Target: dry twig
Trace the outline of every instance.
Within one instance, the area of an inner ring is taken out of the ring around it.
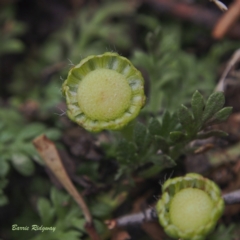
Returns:
[[[216,24],[219,20],[221,18],[222,14],[200,6],[196,4],[187,4],[179,1],[167,0],[141,0],[145,3],[149,5],[159,12],[160,13],[165,13],[169,15],[169,14],[181,19],[193,22],[193,23],[202,25],[207,28],[211,28],[210,29],[214,28]],[[235,23],[230,29],[229,28],[227,34],[231,37],[240,39],[240,24]],[[230,9],[223,15],[229,14],[230,10]]]
[[[225,4],[224,5],[221,1],[217,0],[210,0],[210,1],[215,3],[218,8],[223,11],[227,11],[228,9]]]
[[[230,205],[233,204],[239,204],[240,202],[240,190],[235,190],[237,191],[234,191],[230,193],[223,195],[223,198],[226,204]]]
[[[113,229],[117,227],[123,227],[134,224],[142,224],[143,222],[154,221],[158,219],[158,217],[156,211],[154,207],[150,208],[149,208],[144,211],[138,213],[126,215],[115,219],[105,221],[105,222],[109,229]],[[233,192],[225,194],[222,196],[224,200],[226,205],[236,204],[237,202],[239,205],[240,201],[240,190],[238,190]]]
[[[226,86],[226,79],[228,75],[235,65],[239,62],[240,62],[240,49],[236,50],[238,51],[235,51],[230,60],[219,81],[217,87],[216,85],[215,91],[223,91],[224,93]],[[240,6],[239,7],[240,9]]]
[[[228,11],[220,18],[215,27],[212,34],[214,38],[219,39],[220,39],[225,36],[227,32],[229,32],[234,24],[240,16],[240,0],[235,0],[230,6]]]

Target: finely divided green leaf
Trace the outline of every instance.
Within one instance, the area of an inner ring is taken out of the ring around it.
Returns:
[[[161,131],[161,125],[159,121],[155,118],[152,118],[154,119],[150,119],[152,120],[150,121],[148,129],[149,129],[149,133],[153,135],[160,135]]]
[[[167,138],[169,133],[172,129],[170,128],[171,116],[169,112],[167,110],[164,114],[162,121],[162,125],[160,130],[160,134],[158,135],[162,135],[160,136]]]
[[[143,147],[145,140],[147,132],[147,131],[146,127],[142,124],[143,123],[137,122],[134,128],[133,135],[133,139],[136,144],[140,150]]]
[[[186,140],[182,140],[184,141],[178,142],[170,149],[170,150],[169,154],[173,160],[177,160],[181,154],[183,154],[185,151],[185,147],[188,142],[188,139],[186,142]]]
[[[144,143],[142,147],[143,152],[144,151],[150,147],[152,142],[154,141],[152,135],[149,133],[147,133],[145,138]]]
[[[11,142],[15,139],[15,135],[12,131],[11,133],[8,129],[6,131],[2,131],[0,135],[0,143],[6,144],[7,143]]]
[[[219,122],[223,122],[223,121],[227,120],[227,119],[230,115],[232,112],[232,107],[226,107],[220,110],[216,113],[215,114],[213,117],[213,121],[216,120]]]
[[[15,147],[19,149],[22,152],[32,157],[34,157],[37,153],[37,152],[32,143],[32,142],[27,141],[25,142],[20,142],[20,144],[15,144]]]
[[[194,123],[193,118],[191,113],[187,107],[183,105],[182,104],[178,111],[178,117],[181,124],[186,131],[189,132],[193,129],[194,125]]]
[[[170,138],[169,137],[169,133],[175,130],[177,126],[179,123],[178,117],[177,114],[170,114],[167,110],[164,115],[162,120],[162,124],[160,132],[160,135],[166,139]]]
[[[19,133],[17,137],[17,139],[26,140],[30,140],[43,133],[46,128],[44,124],[38,123],[33,123],[29,125],[22,129]]]
[[[233,240],[235,235],[234,232],[236,232],[239,228],[239,226],[234,223],[232,223],[228,226],[226,226],[223,224],[219,225],[217,229],[212,233],[210,234],[208,239],[215,240]]]
[[[102,218],[107,216],[111,213],[111,209],[110,205],[106,204],[108,203],[100,202],[96,202],[90,206],[90,211],[93,216],[98,218]]]
[[[159,165],[163,168],[162,169],[174,167],[176,164],[174,160],[169,156],[165,154],[161,154],[163,155],[159,155],[159,157],[153,161],[154,164]]]
[[[69,195],[65,194],[62,192],[53,187],[51,190],[50,197],[55,209],[58,216],[60,217],[64,217],[66,214],[66,207],[64,207],[64,203],[67,203],[69,199]]]
[[[61,233],[61,235],[59,235],[57,239],[61,239],[74,240],[79,240],[82,235],[82,233],[78,231],[74,230],[72,230],[65,232]]]
[[[128,140],[123,139],[119,142],[117,150],[117,157],[121,162],[126,164],[131,163],[131,160],[135,160],[136,154],[136,149],[135,145],[131,142],[126,141]]]
[[[183,132],[179,131],[172,131],[174,132],[170,132],[170,137],[171,141],[175,142],[178,141],[179,141],[185,138],[185,134]]]
[[[192,111],[193,113],[194,119],[198,127],[200,127],[200,126],[202,122],[202,116],[204,109],[205,104],[204,101],[203,97],[197,90],[193,95],[191,102]]]
[[[82,231],[83,231],[85,230],[84,225],[85,227],[86,220],[83,218],[75,218],[77,217],[70,219],[71,225],[76,228]]]
[[[141,123],[136,123],[136,125],[133,132],[133,139],[137,147],[137,152],[139,156],[140,154],[140,158],[143,157],[144,157],[144,155],[149,148],[153,140],[153,138],[152,134],[150,134],[145,126]]]
[[[54,141],[58,140],[61,136],[61,134],[62,134],[60,130],[55,128],[49,128],[51,129],[47,129],[47,132],[46,130],[45,134],[50,140]]]
[[[163,151],[164,152],[168,152],[168,149],[169,147],[167,142],[163,137],[159,136],[155,136],[155,142],[157,149],[159,149]]]
[[[106,233],[107,229],[106,224],[103,224],[105,223],[101,220],[95,219],[92,221],[94,222],[94,226],[95,226],[97,231],[99,234],[103,234]]]
[[[72,219],[77,218],[77,219],[81,218],[80,219],[83,217],[84,219],[82,211],[77,211],[79,210],[79,206],[78,206],[74,204],[75,205],[71,205],[71,207],[67,214],[65,215],[64,220],[64,221],[66,225],[70,223]]]
[[[206,105],[203,113],[202,120],[204,122],[205,122],[211,118],[212,118],[214,114],[218,112],[223,106],[225,102],[225,98],[223,92],[213,92],[215,93],[211,94],[206,103]]]
[[[145,169],[139,173],[139,177],[140,176],[144,178],[149,178],[153,176],[156,176],[162,169],[160,165],[155,164],[149,168]],[[159,159],[157,157],[159,156],[154,156],[153,158],[153,156],[148,160],[153,163]]]
[[[53,187],[52,186],[50,195],[51,197],[51,201],[53,202],[54,206],[59,207],[57,206],[62,206],[62,203],[68,200],[69,197],[61,191],[56,189],[57,188]]]
[[[20,114],[19,112],[12,108],[10,109],[11,108],[5,109],[7,108],[1,108],[0,111],[0,121],[4,123],[5,127],[10,128],[12,128],[16,129],[20,127],[18,126],[22,126],[23,122],[23,118]],[[18,123],[18,125],[15,124]]]
[[[42,197],[42,198],[39,199],[37,205],[38,210],[41,218],[42,219],[42,223],[45,225],[51,225],[53,218],[55,214],[54,208],[52,207],[48,199]]]

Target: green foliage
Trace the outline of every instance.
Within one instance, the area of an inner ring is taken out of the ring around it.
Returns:
[[[210,96],[205,104],[201,95],[197,90],[192,98],[191,104],[192,112],[187,108],[183,105],[179,108],[178,113],[178,117],[183,128],[188,136],[196,136],[197,132],[199,132],[203,127],[213,125],[211,124],[219,123],[227,119],[232,111],[232,107],[227,107],[223,108],[225,101],[224,94],[221,92],[216,92],[210,95]]]
[[[40,198],[38,201],[38,211],[41,218],[43,224],[47,226],[50,226],[53,220],[55,212],[55,209],[52,209],[49,201],[45,198]]]
[[[203,120],[204,122],[211,118],[214,114],[215,113],[219,111],[217,110],[220,110],[224,104],[225,101],[224,96],[223,94],[219,94],[217,91],[216,93],[212,94],[208,99],[205,107],[204,110],[202,118],[202,122]]]
[[[85,222],[82,215],[77,206],[74,202],[70,201],[70,196],[67,194],[60,191],[52,187],[50,195],[50,200],[42,197],[38,199],[37,206],[38,212],[41,218],[41,224],[45,227],[55,227],[55,230],[53,231],[35,232],[38,234],[34,237],[30,239],[32,240],[55,239],[64,239],[79,240],[83,233],[84,226]]]
[[[26,123],[23,117],[15,110],[10,108],[6,109],[2,108],[0,111],[0,130],[1,134],[0,141],[0,150],[2,169],[2,175],[5,176],[8,172],[9,167],[6,166],[6,164],[12,163],[13,167],[22,174],[26,176],[32,175],[34,171],[34,165],[31,159],[33,159],[40,163],[42,163],[37,153],[32,144],[32,140],[36,137],[41,134],[45,134],[53,140],[57,140],[60,136],[59,130],[52,128],[48,128],[42,123]]]
[[[33,56],[26,58],[16,66],[14,73],[14,81],[8,86],[8,90],[16,95],[14,98],[15,101],[21,102],[27,99],[33,99],[40,103],[40,109],[45,113],[50,110],[58,103],[62,100],[60,88],[61,82],[58,76],[65,76],[72,65],[79,63],[81,57],[93,54],[99,54],[106,51],[106,46],[110,48],[120,49],[129,49],[131,45],[130,34],[126,33],[130,31],[127,20],[116,21],[112,21],[113,17],[130,16],[134,13],[134,5],[130,5],[126,2],[117,1],[117,2],[106,1],[100,8],[85,7],[73,18],[68,20],[63,28],[51,35],[47,41],[35,52]],[[49,78],[52,82],[47,84],[47,86],[42,84],[43,78]],[[30,92],[26,95],[26,91]]]
[[[53,231],[36,232],[34,237],[29,240],[40,240],[49,239],[60,240],[64,239],[79,240],[85,234],[86,234],[84,226],[86,222],[78,205],[72,200],[68,194],[58,190],[52,187],[50,194],[50,199],[42,197],[39,198],[37,204],[37,209],[41,219],[41,224],[45,227],[55,227],[55,230]],[[107,203],[99,201],[93,201],[90,205],[90,209],[92,214],[94,218],[94,222],[97,229],[100,234],[107,230],[103,223],[98,220],[108,215],[112,211],[112,207]]]
[[[23,51],[24,50],[24,46],[22,42],[18,39],[17,40],[17,36],[25,31],[25,26],[21,23],[15,20],[14,17],[14,13],[13,8],[9,7],[3,11],[0,12],[0,43],[1,41],[0,48],[0,56],[4,54],[15,53],[19,53]]]
[[[158,27],[151,33],[151,37],[147,38],[148,53],[137,51],[134,52],[133,61],[136,65],[141,67],[147,70],[150,79],[149,96],[151,96],[144,111],[148,111],[155,113],[164,108],[170,111],[175,110],[179,103],[179,102],[186,103],[192,93],[196,89],[205,90],[206,93],[213,88],[213,80],[214,78],[208,67],[204,68],[204,72],[201,70],[205,62],[197,59],[192,55],[182,51],[180,47],[180,33],[181,35],[180,27],[175,24],[174,26],[166,26],[163,28]]]
[[[8,203],[8,198],[4,195],[3,190],[6,186],[8,184],[8,180],[4,178],[0,177],[0,207]]]
[[[3,90],[9,98],[1,99],[0,118],[0,206],[7,204],[9,200],[12,206],[18,201],[17,208],[22,208],[22,216],[13,219],[16,223],[23,226],[34,224],[57,227],[55,232],[13,231],[5,232],[13,239],[23,240],[28,239],[36,240],[55,239],[86,239],[84,227],[85,220],[78,206],[71,200],[69,195],[53,188],[48,192],[52,184],[40,180],[32,187],[35,191],[29,190],[29,194],[26,199],[18,200],[19,193],[14,195],[14,199],[10,199],[3,193],[10,179],[9,173],[15,174],[14,169],[34,182],[40,175],[35,170],[34,161],[43,164],[31,142],[37,136],[44,133],[51,139],[55,141],[64,135],[60,125],[59,116],[55,114],[56,110],[64,100],[61,95],[60,87],[61,83],[60,76],[65,76],[73,64],[77,64],[83,56],[114,50],[126,56],[132,56],[133,63],[146,74],[147,103],[139,122],[131,126],[132,134],[125,139],[116,138],[109,133],[105,133],[110,139],[110,144],[106,143],[104,147],[105,155],[98,161],[90,161],[81,158],[76,174],[95,183],[97,187],[114,186],[114,191],[122,191],[125,187],[114,184],[113,177],[114,173],[110,173],[107,177],[101,174],[101,166],[110,160],[114,165],[117,158],[118,172],[115,177],[129,177],[133,175],[139,175],[146,178],[154,176],[164,169],[174,167],[182,154],[186,154],[194,150],[189,148],[189,144],[192,140],[207,138],[211,136],[226,136],[225,132],[209,129],[209,126],[226,120],[231,112],[231,107],[223,107],[224,97],[222,93],[214,93],[205,103],[204,98],[212,92],[215,84],[217,68],[221,56],[239,47],[239,42],[222,41],[214,44],[212,48],[200,58],[182,49],[182,45],[191,43],[196,37],[194,24],[194,31],[190,31],[179,23],[169,24],[153,14],[148,15],[136,13],[137,7],[127,1],[115,1],[105,0],[103,4],[84,6],[64,23],[62,29],[52,33],[40,47],[37,43],[33,49],[24,48],[24,43],[18,37],[24,33],[26,27],[14,17],[13,5],[3,9],[0,14],[0,57],[6,54],[23,53],[21,59],[12,70],[13,75],[11,81],[5,80]],[[102,221],[110,217],[113,211],[119,204],[106,192],[103,196],[108,199],[103,202],[103,198],[87,199],[87,203],[93,216],[98,232],[106,234],[106,229]],[[17,110],[27,100],[33,101],[37,106],[36,115],[29,120]],[[233,231],[231,226],[227,227],[221,225],[209,239],[232,239]],[[202,94],[196,91],[192,98],[191,105],[189,99],[197,88]],[[71,156],[73,161],[78,160],[76,156]],[[96,136],[97,141],[102,137]]]
[[[60,136],[60,131],[55,128],[48,128],[42,123],[27,123],[21,114],[13,108],[1,108],[0,111],[0,177],[5,178],[9,172],[10,168],[10,165],[21,174],[25,176],[29,176],[33,175],[35,167],[32,159],[36,161],[41,164],[43,164],[40,158],[32,144],[32,140],[36,137],[41,134],[45,134],[53,140],[57,140]]]
[[[226,226],[222,224],[214,231],[215,232],[209,235],[211,236],[208,236],[207,240],[233,240],[235,239],[233,233],[236,227],[235,224],[232,224],[228,226]]]
[[[154,17],[144,16],[141,15],[138,20],[139,24],[144,25],[149,31],[145,40],[148,52],[144,52],[140,50],[135,50],[133,54],[132,60],[135,65],[141,68],[144,72],[146,71],[150,80],[147,84],[149,89],[147,93],[149,97],[146,107],[143,109],[143,113],[150,112],[156,114],[163,109],[173,112],[178,108],[179,102],[185,104],[189,101],[192,93],[197,89],[205,94],[205,96],[212,92],[215,84],[215,72],[220,56],[229,49],[238,47],[233,43],[223,44],[219,43],[214,45],[207,55],[201,58],[198,58],[192,54],[186,52],[181,49],[181,39],[184,39],[183,29],[177,23],[162,26]]]
[[[99,54],[106,50],[106,46],[123,49],[128,49],[131,45],[130,35],[126,33],[130,30],[127,21],[122,20],[118,22],[112,20],[113,17],[131,16],[134,12],[134,5],[130,5],[126,2],[122,1],[107,1],[99,7],[101,8],[87,7],[78,12],[78,14],[72,19],[70,19],[62,29],[52,35],[47,43],[41,48],[41,56],[46,62],[55,63],[60,61],[58,60],[63,60],[70,59],[70,62],[78,63],[80,57],[95,54]]]
[[[185,154],[190,151],[188,144],[194,140],[208,138],[212,136],[222,137],[228,135],[224,132],[219,130],[214,130],[204,131],[205,128],[217,123],[219,123],[227,119],[231,112],[232,108],[230,107],[223,107],[225,100],[223,92],[216,92],[210,95],[205,104],[202,94],[197,91],[192,95],[191,106],[191,110],[182,104],[175,113],[171,114],[167,111],[165,113],[162,118],[161,122],[156,118],[151,119],[147,127],[141,123],[136,123],[134,127],[132,140],[121,139],[117,147],[117,159],[120,165],[120,169],[117,176],[119,177],[124,172],[129,174],[133,170],[135,170],[147,163],[153,163],[153,174],[165,168],[173,167],[181,154]],[[149,176],[149,169],[148,172],[145,176]]]

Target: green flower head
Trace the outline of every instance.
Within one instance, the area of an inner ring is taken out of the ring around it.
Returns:
[[[215,183],[205,178],[198,174],[190,173],[183,177],[179,177],[166,181],[163,186],[163,192],[162,197],[158,202],[156,207],[160,224],[161,224],[168,235],[174,238],[185,240],[204,240],[207,235],[213,230],[224,209],[224,203],[219,189]]]
[[[68,77],[63,84],[62,91],[66,98],[68,110],[67,111],[69,117],[74,121],[88,130],[95,132],[107,129],[117,130],[122,128],[125,126],[138,115],[145,102],[144,87],[144,81],[141,74],[132,64],[129,60],[115,53],[108,52],[101,55],[96,55],[90,56],[82,60],[80,63],[70,70]]]

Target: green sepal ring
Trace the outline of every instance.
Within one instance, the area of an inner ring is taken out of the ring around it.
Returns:
[[[224,202],[219,188],[214,182],[196,173],[190,173],[185,176],[167,180],[162,187],[162,197],[157,203],[156,208],[160,224],[162,225],[167,235],[173,238],[188,240],[204,240],[206,237],[215,227],[224,210]]]
[[[141,74],[132,64],[129,60],[115,53],[108,52],[101,55],[93,55],[84,59],[77,65],[70,70],[67,78],[63,84],[62,91],[66,98],[67,106],[67,113],[70,119],[77,123],[86,129],[95,132],[107,129],[117,130],[122,128],[125,126],[138,115],[145,102],[144,87],[144,81]]]

